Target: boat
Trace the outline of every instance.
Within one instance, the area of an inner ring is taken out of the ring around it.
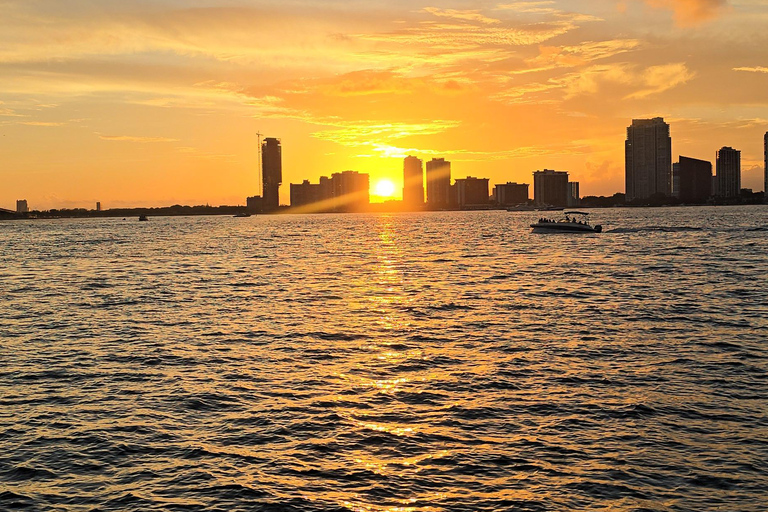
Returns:
[[[243,212],[239,213],[238,213],[233,216],[235,218],[244,218],[251,217],[251,214]]]
[[[559,220],[554,220],[545,218],[541,218],[535,223],[530,225],[534,233],[602,233],[602,225],[590,225],[588,218],[588,213],[576,211],[566,211],[563,218]]]
[[[141,221],[148,221],[148,217],[145,215],[140,215],[138,220]]]

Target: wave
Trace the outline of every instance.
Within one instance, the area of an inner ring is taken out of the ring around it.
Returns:
[[[629,233],[652,232],[662,232],[669,233],[684,232],[703,231],[705,228],[689,226],[642,226],[644,227],[630,228],[618,228],[607,231],[607,233]]]

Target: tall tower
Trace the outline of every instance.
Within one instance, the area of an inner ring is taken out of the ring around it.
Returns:
[[[427,205],[432,209],[437,209],[449,207],[450,197],[451,175],[451,163],[443,158],[433,159],[426,163],[426,181]]]
[[[409,156],[404,159],[404,177],[403,200],[404,205],[411,208],[422,208],[424,203],[424,179],[422,161],[414,156]]]
[[[739,197],[741,188],[741,169],[740,154],[741,152],[730,147],[723,147],[716,153],[716,195],[720,197],[728,198]]]
[[[625,144],[625,168],[626,200],[645,199],[659,193],[670,196],[672,192],[672,156],[670,127],[661,117],[650,119],[634,119],[631,126],[627,128],[627,138]]]
[[[768,202],[768,132],[766,132],[764,136],[764,199],[767,204]]]
[[[263,202],[262,207],[264,212],[272,212],[278,210],[279,206],[279,188],[282,182],[282,172],[281,143],[279,139],[275,138],[266,138],[262,145]]]

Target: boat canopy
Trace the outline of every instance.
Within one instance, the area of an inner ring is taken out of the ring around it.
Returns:
[[[589,215],[589,213],[577,211],[567,211],[563,213],[567,215]]]

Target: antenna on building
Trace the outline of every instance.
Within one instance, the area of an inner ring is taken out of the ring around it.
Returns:
[[[262,157],[262,151],[261,138],[264,135],[258,132],[257,131],[258,156],[258,160],[257,164],[258,168],[257,174],[258,182],[258,196],[263,196],[262,183],[263,168]]]

